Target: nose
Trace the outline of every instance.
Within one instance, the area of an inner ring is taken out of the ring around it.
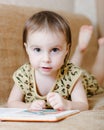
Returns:
[[[44,53],[42,59],[43,62],[50,63],[51,59],[50,58],[50,54],[48,53]]]

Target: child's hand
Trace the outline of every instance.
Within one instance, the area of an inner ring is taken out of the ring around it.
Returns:
[[[51,106],[55,109],[59,110],[63,110],[70,109],[68,107],[69,101],[65,99],[60,95],[58,93],[52,92],[47,95],[47,100]]]
[[[40,110],[45,108],[45,101],[43,100],[37,100],[35,101],[30,105],[29,110]]]

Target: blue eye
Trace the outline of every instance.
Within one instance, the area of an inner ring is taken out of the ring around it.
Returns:
[[[58,52],[60,50],[57,48],[53,48],[52,51],[54,52]]]
[[[39,48],[34,48],[34,51],[39,52],[42,50]]]

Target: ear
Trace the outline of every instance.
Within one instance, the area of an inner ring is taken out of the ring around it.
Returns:
[[[25,49],[28,55],[29,51],[28,53],[28,47],[27,43],[24,43]]]

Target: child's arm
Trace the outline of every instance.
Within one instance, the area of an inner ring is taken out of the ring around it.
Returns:
[[[37,100],[32,103],[26,103],[22,102],[24,101],[24,95],[21,90],[20,88],[15,85],[14,85],[12,90],[8,99],[7,106],[10,107],[25,108],[34,110],[38,110],[44,108],[45,106],[45,101],[41,100],[38,100],[37,102]]]
[[[74,88],[71,94],[72,104],[72,108],[74,109],[78,109],[82,111],[83,110],[88,110],[89,106],[87,96],[83,85],[81,79],[79,79]]]
[[[47,99],[47,100],[54,109],[62,110],[77,109],[81,111],[86,110],[88,110],[88,103],[86,94],[84,88],[80,79],[79,79],[76,84],[71,94],[71,97],[72,101],[64,99],[64,98],[57,93],[55,93],[53,92],[48,94]]]
[[[28,108],[30,105],[30,103],[27,103],[27,104],[23,102],[24,98],[24,94],[22,92],[20,88],[15,85],[14,85],[12,89],[9,97],[7,102],[7,106],[10,107],[15,107],[24,108]]]

